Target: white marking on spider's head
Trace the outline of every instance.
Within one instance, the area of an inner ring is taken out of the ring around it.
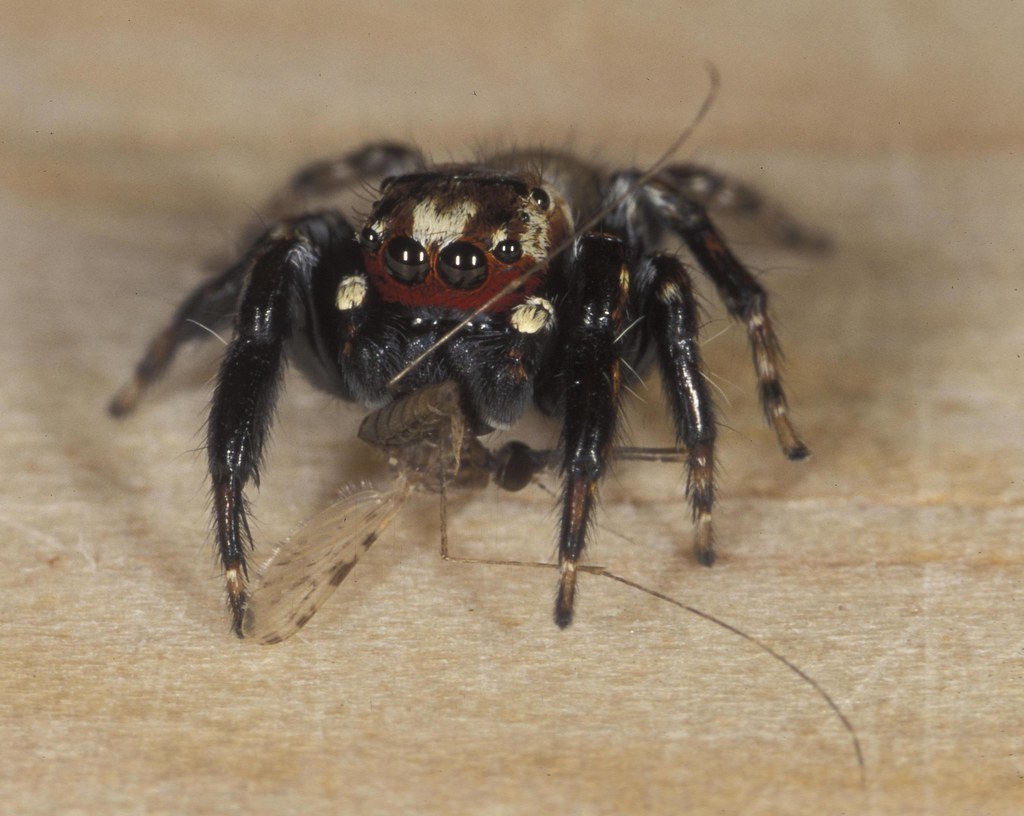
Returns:
[[[461,239],[466,233],[470,222],[479,210],[476,203],[467,199],[440,210],[432,199],[427,198],[418,203],[413,210],[412,219],[411,237],[424,247],[428,247],[432,244],[440,246]]]
[[[534,334],[549,326],[553,323],[555,315],[554,307],[549,300],[535,296],[514,307],[511,311],[509,321],[512,328],[519,332],[526,334]]]
[[[519,238],[524,254],[540,262],[546,260],[552,249],[551,225],[557,213],[561,215],[565,223],[567,232],[571,234],[573,230],[573,219],[569,206],[556,189],[547,185],[541,185],[541,189],[548,195],[550,203],[545,211],[531,199],[525,214],[529,215],[523,233]],[[495,233],[495,241],[500,240]]]
[[[509,238],[509,231],[504,227],[502,227],[493,232],[490,237],[490,247],[493,247]]]
[[[339,283],[336,294],[336,306],[339,311],[344,311],[356,308],[364,302],[367,291],[367,283],[362,275],[351,275],[342,279]]]

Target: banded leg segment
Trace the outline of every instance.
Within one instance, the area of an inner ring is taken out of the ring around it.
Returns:
[[[626,234],[634,244],[653,245],[660,241],[666,229],[671,229],[684,241],[703,271],[712,281],[733,317],[743,321],[746,326],[752,350],[762,406],[767,420],[775,431],[781,448],[788,458],[798,460],[809,457],[809,451],[794,429],[788,415],[788,405],[779,375],[781,352],[767,312],[767,293],[727,246],[709,218],[703,204],[690,198],[685,191],[686,171],[678,168],[668,168],[640,186],[635,198],[626,197],[610,212],[609,221]],[[605,195],[606,200],[616,201],[640,180],[636,171],[625,171],[612,177]]]
[[[746,325],[758,381],[761,404],[767,420],[774,429],[783,452],[792,460],[801,460],[809,457],[810,451],[799,437],[789,418],[788,403],[781,381],[780,370],[781,350],[767,311],[767,293],[727,246],[701,207],[693,204],[682,204],[672,224],[720,293],[730,313]]]
[[[832,242],[827,234],[799,222],[777,203],[768,199],[756,188],[702,165],[688,163],[667,166],[659,172],[659,176],[670,179],[673,186],[684,194],[688,200],[695,202],[715,212],[730,213],[761,226],[777,241],[785,246],[822,252],[830,248]]]
[[[115,417],[124,416],[134,410],[142,394],[166,372],[179,348],[186,342],[209,337],[211,331],[227,326],[234,312],[253,259],[248,255],[215,278],[202,283],[183,301],[166,327],[154,337],[143,356],[137,364],[133,376],[114,396],[108,404],[108,411]]]
[[[373,142],[339,157],[314,162],[304,167],[294,175],[290,182],[268,205],[271,218],[280,218],[315,205],[318,199],[325,199],[340,191],[351,190],[361,192],[360,187],[376,184],[383,178],[417,172],[425,168],[425,159],[419,151],[409,146],[391,142]]]
[[[651,334],[657,349],[663,384],[673,411],[679,445],[685,448],[687,456],[687,490],[696,527],[694,546],[696,556],[701,563],[710,566],[715,560],[712,530],[712,509],[715,495],[714,480],[714,451],[716,432],[713,404],[703,375],[698,342],[698,315],[691,282],[681,262],[672,255],[656,255],[648,260],[651,272],[651,297],[647,308]]]
[[[564,381],[563,465],[564,477],[563,506],[559,542],[560,578],[555,610],[555,623],[564,628],[572,622],[578,561],[583,552],[597,494],[598,483],[606,468],[618,420],[621,378],[620,363],[616,342],[623,326],[629,283],[625,247],[619,238],[601,234],[587,234],[579,240],[569,279],[576,290],[570,293],[563,334],[565,353],[562,371]]]
[[[701,212],[677,228],[702,269],[708,273],[732,314],[742,320],[750,338],[761,397],[761,406],[767,420],[774,430],[783,454],[795,461],[806,459],[812,454],[799,436],[790,419],[790,406],[786,400],[779,371],[779,364],[782,354],[768,315],[768,294],[723,242],[721,236],[706,215]]]

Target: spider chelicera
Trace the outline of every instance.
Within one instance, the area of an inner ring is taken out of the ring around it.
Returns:
[[[210,412],[207,443],[216,537],[235,632],[241,635],[246,603],[250,537],[244,488],[257,480],[287,357],[317,386],[378,412],[363,423],[362,438],[399,456],[407,469],[415,450],[434,446],[445,427],[460,428],[449,470],[454,475],[460,458],[486,451],[477,438],[513,424],[532,404],[562,423],[558,457],[563,480],[556,624],[565,628],[572,620],[578,562],[585,548],[600,481],[612,453],[623,387],[652,365],[659,369],[687,470],[697,560],[709,566],[715,559],[712,526],[716,425],[698,350],[698,313],[688,272],[677,256],[661,249],[666,237],[680,238],[749,335],[763,410],[786,456],[797,461],[809,454],[789,418],[780,378],[778,345],[766,309],[766,292],[727,246],[706,212],[713,207],[761,217],[785,243],[811,246],[819,241],[750,189],[699,166],[673,163],[649,173],[627,170],[608,173],[568,155],[513,151],[472,164],[429,165],[417,150],[384,142],[305,168],[272,204],[273,222],[239,261],[192,293],[150,345],[130,381],[109,404],[117,417],[132,410],[144,389],[164,373],[180,345],[234,321],[234,336],[224,357]],[[484,463],[500,486],[516,490],[549,460],[515,442]],[[329,199],[360,185],[378,190],[368,218],[355,228]],[[442,394],[440,420],[425,421],[424,410],[395,411],[395,406],[423,404],[417,396],[432,389]]]

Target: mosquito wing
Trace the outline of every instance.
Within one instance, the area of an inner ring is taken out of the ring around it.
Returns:
[[[263,567],[252,588],[242,624],[243,637],[265,644],[278,643],[292,636],[311,619],[396,515],[409,493],[408,485],[399,478],[388,490],[382,492],[370,486],[359,486],[310,520],[279,548]]]

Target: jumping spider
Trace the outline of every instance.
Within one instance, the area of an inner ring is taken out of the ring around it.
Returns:
[[[285,351],[314,384],[344,399],[378,410],[446,382],[452,383],[469,441],[516,422],[531,404],[561,421],[560,463],[564,482],[558,547],[560,574],[554,620],[563,628],[571,623],[578,564],[616,432],[622,387],[653,364],[659,368],[687,468],[697,559],[708,566],[715,560],[712,530],[716,426],[698,349],[698,316],[689,274],[676,255],[659,250],[667,233],[679,237],[721,295],[730,314],[747,326],[763,410],[786,456],[797,461],[809,455],[789,418],[778,369],[779,349],[766,309],[766,292],[727,246],[706,213],[715,206],[767,220],[780,239],[797,246],[818,241],[752,191],[699,166],[672,163],[645,174],[633,169],[607,173],[569,156],[513,151],[473,164],[429,165],[415,149],[383,142],[302,170],[272,205],[274,221],[238,262],[193,292],[150,345],[130,381],[109,404],[116,417],[131,412],[144,389],[164,373],[180,345],[234,320],[234,335],[223,361],[211,407],[207,443],[216,535],[235,632],[240,635],[247,599],[248,555],[252,547],[244,488],[256,483],[285,365]],[[503,449],[493,466],[496,482],[511,490],[521,485],[544,463],[517,442]],[[358,185],[375,185],[379,196],[361,227],[355,227],[327,200]],[[439,428],[413,417],[407,427],[367,441],[387,449],[431,441]]]

